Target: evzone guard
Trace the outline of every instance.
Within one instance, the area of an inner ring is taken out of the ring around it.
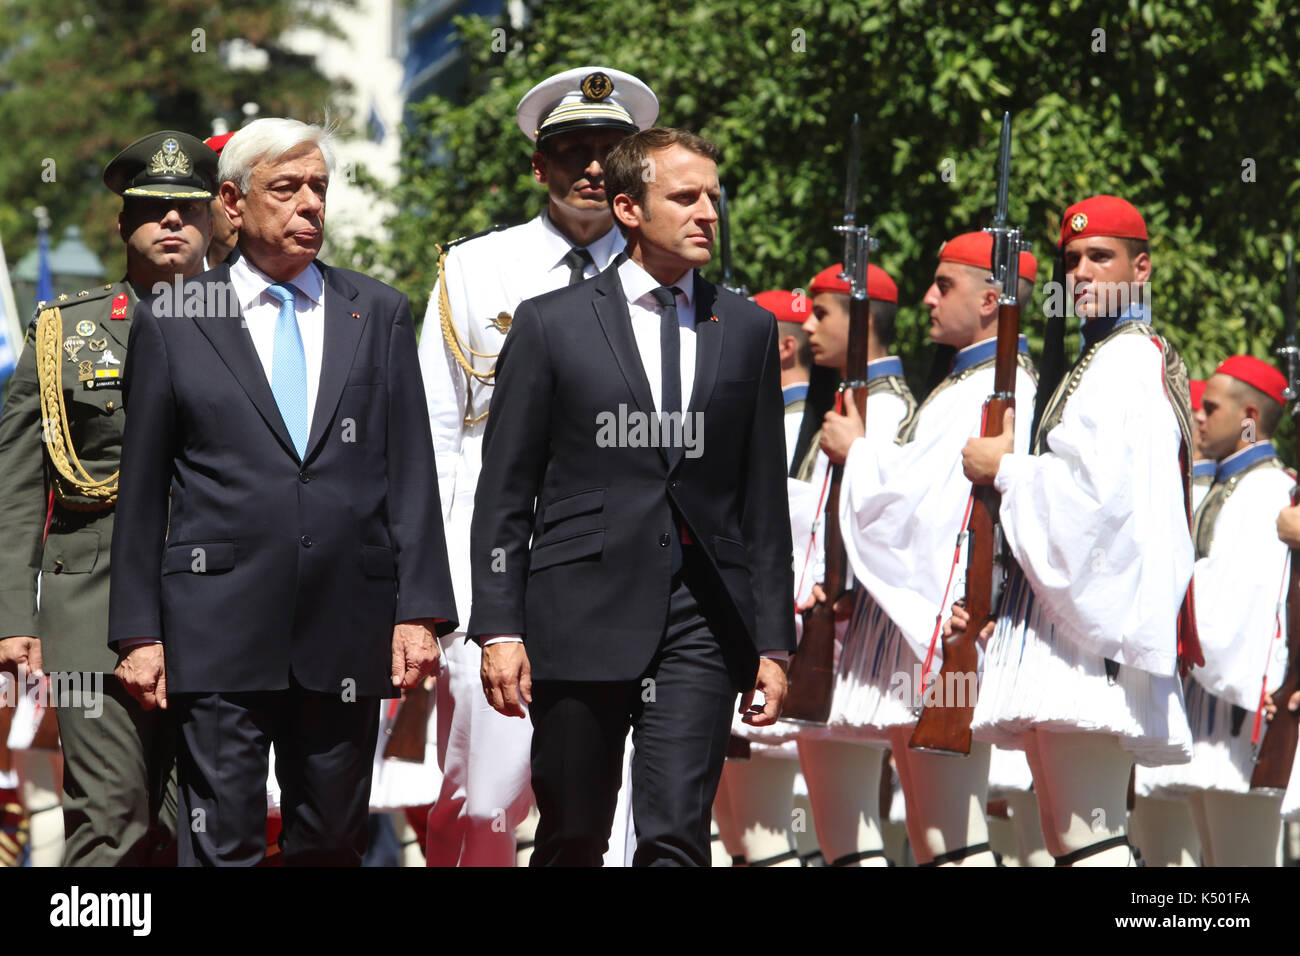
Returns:
[[[1224,361],[1208,381],[1196,419],[1201,452],[1216,462],[1215,480],[1194,516],[1197,624],[1206,666],[1194,670],[1184,682],[1186,707],[1194,741],[1191,763],[1138,769],[1139,786],[1151,794],[1185,801],[1195,828],[1190,847],[1177,845],[1151,815],[1138,817],[1147,826],[1133,829],[1148,865],[1194,861],[1197,843],[1204,866],[1274,866],[1281,837],[1281,790],[1252,790],[1253,746],[1258,741],[1261,686],[1276,688],[1287,664],[1278,606],[1286,580],[1287,548],[1274,533],[1278,510],[1289,502],[1294,482],[1279,460],[1271,438],[1284,410],[1286,379],[1273,365],[1242,354]],[[1147,847],[1146,830],[1154,830],[1151,848]]]
[[[1065,210],[1058,245],[1075,311],[1085,319],[1083,355],[1049,394],[1029,453],[1013,449],[1006,437],[972,439],[963,452],[965,473],[974,483],[992,483],[1001,495],[1000,519],[1014,564],[987,650],[973,727],[976,739],[1024,750],[1033,774],[1044,838],[1058,865],[1123,866],[1135,863],[1126,832],[1127,786],[1134,761],[1149,767],[1188,761],[1192,742],[1178,671],[1202,663],[1189,590],[1194,558],[1189,522],[1192,441],[1187,372],[1175,350],[1151,328],[1144,290],[1152,271],[1146,224],[1137,209],[1120,197],[1094,196]],[[967,615],[958,610],[949,626],[966,627]]]
[[[899,432],[897,441],[878,448],[863,440],[862,423],[853,415],[828,414],[821,441],[831,460],[846,462],[840,518],[860,595],[839,661],[832,719],[822,735],[876,747],[890,746],[902,781],[912,850],[918,862],[941,865],[994,865],[984,817],[992,748],[978,743],[966,759],[921,752],[908,747],[918,718],[914,706],[928,678],[937,673],[940,657],[930,653],[944,599],[953,589],[954,545],[961,530],[971,484],[961,475],[960,448],[980,429],[982,404],[993,390],[998,288],[989,282],[993,241],[988,233],[967,233],[946,242],[925,300],[931,316],[930,339],[953,350],[951,368]],[[847,774],[811,770],[808,765],[821,763],[826,745],[807,734],[801,742],[814,810],[849,804],[868,813],[874,796]],[[1023,338],[1014,388],[1022,403],[1029,403],[1036,387]],[[1038,264],[1023,252],[1015,271],[1021,300],[1028,298]],[[1024,779],[1010,755],[1000,775]],[[1021,424],[1020,443],[1027,443],[1028,422]]]

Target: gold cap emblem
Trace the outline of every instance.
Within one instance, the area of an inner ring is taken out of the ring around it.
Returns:
[[[612,92],[614,87],[612,81],[608,75],[602,72],[593,72],[585,77],[582,82],[580,88],[584,96],[589,100],[600,101],[606,99]]]
[[[176,139],[169,137],[163,143],[161,148],[152,156],[146,174],[153,176],[170,176],[186,177],[192,173],[192,163],[181,148]]]
[[[1077,233],[1082,231],[1086,228],[1088,221],[1086,214],[1082,213],[1076,213],[1071,219],[1070,224],[1073,231]]]

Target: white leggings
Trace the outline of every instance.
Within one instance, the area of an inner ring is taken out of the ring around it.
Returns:
[[[1187,801],[1200,838],[1205,865],[1218,867],[1259,866],[1280,866],[1280,845],[1283,825],[1280,816],[1281,796],[1227,793],[1216,791],[1200,791],[1188,796]]]
[[[799,768],[797,760],[782,757],[754,756],[749,759],[726,761],[723,774],[727,779],[727,798],[732,817],[729,823],[730,834],[724,845],[738,835],[743,854],[750,865],[799,866],[800,862],[793,852],[792,827],[808,823],[795,818],[793,811],[793,794],[794,780]]]
[[[807,784],[819,846],[827,864],[845,859],[845,866],[888,866],[884,856],[879,811],[879,794],[884,744],[801,739],[798,743],[800,765]]]
[[[1117,737],[1112,734],[1029,730],[1022,737],[1038,795],[1043,836],[1048,851],[1057,858],[1091,847],[1104,840],[1123,838],[1126,832],[1127,812],[1127,786],[1133,762],[1132,755],[1122,748]],[[1121,843],[1078,859],[1070,865],[1085,867],[1132,866],[1135,862],[1128,845]]]
[[[1201,842],[1187,801],[1183,799],[1170,799],[1137,796],[1129,820],[1131,843],[1141,852],[1144,863],[1151,867],[1196,867],[1201,854]]]
[[[909,725],[891,728],[894,760],[899,772],[906,803],[907,830],[913,853],[918,863],[932,863],[938,856],[989,842],[986,811],[991,745],[973,742],[968,756],[927,753],[910,749],[908,743],[915,728]],[[995,857],[989,848],[964,858],[939,864],[955,866],[996,866]]]

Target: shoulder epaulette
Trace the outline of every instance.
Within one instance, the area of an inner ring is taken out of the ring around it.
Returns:
[[[464,243],[510,227],[504,224],[498,224],[489,228],[473,234],[460,237],[443,244],[441,248],[445,252],[456,246]]]
[[[91,289],[78,291],[75,295],[62,294],[49,301],[39,301],[28,327],[29,333],[35,330],[41,314],[47,307],[57,307],[63,310],[82,304],[104,298],[115,287],[116,283],[108,283]]]
[[[79,304],[100,299],[108,295],[114,287],[114,283],[109,283],[86,290],[77,293],[75,298],[67,304],[71,305]]]

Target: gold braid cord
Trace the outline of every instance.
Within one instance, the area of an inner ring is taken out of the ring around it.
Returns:
[[[36,332],[37,368],[45,444],[51,461],[56,471],[55,485],[61,499],[70,493],[101,500],[106,505],[114,504],[117,495],[119,471],[102,480],[95,480],[80,462],[73,447],[62,386],[62,320],[59,308],[49,308],[40,313]]]
[[[448,254],[440,246],[436,246],[439,253],[438,264],[439,310],[441,328],[444,339],[455,360],[466,376],[467,398],[467,410],[463,425],[471,426],[484,420],[487,416],[487,410],[474,417],[470,403],[470,396],[474,380],[490,385],[494,383],[495,365],[489,372],[482,372],[474,368],[467,354],[477,357],[496,360],[498,353],[479,353],[462,340],[454,325],[451,312],[445,273],[445,262]]]

